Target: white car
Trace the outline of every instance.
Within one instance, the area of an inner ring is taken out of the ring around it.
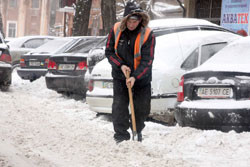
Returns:
[[[48,36],[23,36],[25,37],[20,37],[13,39],[9,42],[8,43],[9,48],[12,59],[12,65],[19,64],[21,55],[22,55],[29,52],[34,50],[36,48],[42,45],[50,40],[57,38],[58,37]]]
[[[170,30],[166,28],[165,35],[162,35],[161,31],[155,33],[156,35],[156,39],[155,58],[153,64],[152,91],[151,112],[151,116],[156,119],[166,122],[171,122],[173,117],[173,111],[175,106],[179,83],[181,77],[185,72],[198,66],[204,62],[229,43],[241,37],[240,36],[229,32],[225,32],[214,30],[207,31],[187,30],[183,27],[179,26],[183,28],[180,32],[173,28]],[[113,91],[112,87],[111,66],[105,58],[95,66],[90,76],[89,89],[86,95],[86,101],[89,105],[91,110],[101,113],[111,113],[112,105]]]

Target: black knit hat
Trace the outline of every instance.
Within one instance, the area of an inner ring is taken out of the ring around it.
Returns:
[[[122,16],[126,17],[127,15],[131,15],[135,14],[135,16],[137,16],[136,13],[140,13],[143,12],[142,8],[137,4],[136,4],[133,2],[127,2],[126,6],[125,7],[124,15]]]

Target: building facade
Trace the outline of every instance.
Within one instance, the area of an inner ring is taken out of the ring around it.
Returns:
[[[221,10],[222,0],[184,0],[184,4],[186,9],[186,17],[193,18],[199,18],[207,20],[217,24],[220,25],[221,14]]]
[[[48,35],[53,34],[54,31],[53,28],[57,21],[62,22],[63,14],[55,12],[59,9],[59,0],[0,0],[0,10],[2,15],[3,27],[3,32],[5,36],[10,38],[31,35]],[[56,19],[57,16],[60,19]]]
[[[77,0],[0,0],[0,11],[2,15],[3,27],[3,31],[6,37],[17,37],[29,35],[43,35],[66,36],[72,36],[74,12],[73,4],[77,2]],[[176,17],[181,17],[200,18],[208,20],[217,24],[220,24],[222,0],[153,0],[151,1],[153,8],[151,12],[152,19],[156,19],[159,17],[163,18]],[[92,0],[92,5],[90,13],[89,26],[90,35],[98,35],[102,28],[101,4],[101,0]],[[185,9],[180,4],[180,3],[184,4]],[[123,1],[116,0],[121,3]]]

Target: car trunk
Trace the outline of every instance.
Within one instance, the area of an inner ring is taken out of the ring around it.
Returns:
[[[87,57],[79,56],[55,56],[50,58],[49,63],[55,63],[56,67],[55,69],[50,69],[49,67],[49,70],[52,74],[57,75],[69,75],[73,76],[82,75],[86,72],[87,68]]]
[[[47,69],[47,66],[49,55],[44,54],[46,55],[34,54],[36,55],[27,55],[21,56],[20,63],[21,68],[24,69],[28,68],[31,69]]]
[[[213,72],[209,71],[211,72],[201,72],[191,73],[184,75],[184,97],[190,100],[215,99],[232,99],[239,100],[250,99],[250,74],[248,73],[234,72]]]

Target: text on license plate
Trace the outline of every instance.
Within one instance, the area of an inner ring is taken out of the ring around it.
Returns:
[[[58,69],[61,70],[74,70],[75,66],[74,64],[59,64],[59,65]]]
[[[113,83],[111,82],[103,82],[103,88],[113,88]]]
[[[40,62],[36,61],[30,61],[29,64],[29,66],[40,66],[42,64]]]
[[[198,91],[197,95],[202,98],[228,98],[232,97],[232,88],[220,88],[216,87],[218,88],[201,87],[197,89],[199,90]]]

